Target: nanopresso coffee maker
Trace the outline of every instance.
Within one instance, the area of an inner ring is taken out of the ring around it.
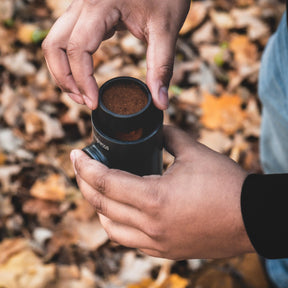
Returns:
[[[91,119],[93,130],[93,143],[83,149],[90,157],[101,162],[111,168],[119,169],[141,176],[162,173],[162,159],[163,137],[162,133],[163,123],[163,112],[154,106],[150,92],[147,86],[140,80],[130,77],[118,77],[110,80],[103,84],[99,91],[99,103],[97,108],[92,111]]]

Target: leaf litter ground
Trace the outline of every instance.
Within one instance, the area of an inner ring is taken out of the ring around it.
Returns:
[[[251,254],[229,259],[173,261],[152,258],[109,241],[93,210],[83,199],[77,187],[69,156],[70,151],[74,148],[82,148],[91,141],[90,111],[86,107],[76,104],[58,89],[48,73],[40,45],[56,18],[60,16],[69,4],[71,0],[33,0],[2,0],[0,6],[0,204],[0,286],[7,288],[81,287],[118,288],[122,287],[135,288],[143,287],[174,288],[189,287],[218,288],[241,287],[258,288],[269,287],[258,256]],[[285,8],[283,1],[267,0],[216,0],[212,1],[194,1],[178,39],[174,73],[170,89],[170,107],[165,113],[165,123],[175,125],[195,136],[203,143],[235,160],[249,172],[261,173],[258,147],[260,134],[261,106],[257,93],[258,74],[263,50],[270,36],[275,30]],[[122,32],[103,43],[93,58],[96,78],[100,85],[114,76],[127,75],[145,80],[145,45],[126,32]],[[164,170],[174,161],[172,156],[164,151]]]

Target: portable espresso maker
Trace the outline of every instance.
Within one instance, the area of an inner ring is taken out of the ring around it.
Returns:
[[[163,112],[155,107],[152,100],[151,94],[147,86],[140,80],[130,77],[118,77],[110,80],[103,84],[99,91],[99,103],[97,108],[92,111],[91,119],[93,130],[93,142],[88,146],[83,149],[90,157],[101,162],[110,168],[120,169],[140,176],[162,173],[162,159],[163,137],[162,133],[163,121]]]

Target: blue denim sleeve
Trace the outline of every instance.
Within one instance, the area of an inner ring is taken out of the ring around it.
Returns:
[[[262,175],[250,174],[245,180],[242,188],[241,201],[241,207],[243,220],[249,238],[257,253],[266,258],[273,259],[288,257],[288,238],[287,227],[288,211],[287,206],[288,174],[276,174]]]

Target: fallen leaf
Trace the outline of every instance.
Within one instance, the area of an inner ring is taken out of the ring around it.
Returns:
[[[18,39],[23,43],[25,44],[29,44],[33,42],[33,38],[32,38],[34,31],[36,31],[38,29],[37,25],[30,23],[22,23],[19,28],[17,34]]]
[[[195,2],[193,2],[191,6],[185,21],[180,31],[180,35],[183,35],[189,32],[193,29],[200,25],[206,16],[207,14],[208,7],[207,3],[199,1]]]
[[[120,43],[121,47],[125,53],[134,55],[139,56],[145,55],[144,54],[146,49],[145,48],[143,42],[131,34],[129,33],[124,37],[122,38]]]
[[[6,217],[12,215],[14,212],[14,208],[11,202],[11,201],[10,197],[3,197],[0,193],[0,218],[2,217]]]
[[[63,14],[70,5],[72,2],[72,0],[46,0],[46,3],[49,8],[53,11],[53,14],[54,18],[57,18]]]
[[[40,199],[54,201],[63,201],[67,195],[68,191],[68,187],[66,179],[62,176],[58,174],[51,174],[45,179],[39,179],[35,182],[30,191],[30,194],[35,197]]]
[[[214,30],[214,27],[211,21],[208,22],[204,24],[192,34],[192,42],[196,45],[198,45],[204,43],[213,43],[215,39],[214,33],[213,28]]]
[[[218,29],[231,29],[235,26],[235,22],[233,18],[229,13],[220,11],[212,10],[211,9],[210,16],[212,21]]]
[[[11,19],[13,15],[14,9],[14,4],[15,6],[14,0],[1,0],[0,5],[0,22]]]
[[[26,112],[23,114],[23,118],[25,123],[25,129],[27,134],[29,135],[33,135],[40,132],[44,132],[43,129],[43,122],[39,115],[39,113],[35,111],[31,112]]]
[[[55,279],[56,273],[55,264],[50,264],[44,265],[41,260],[31,249],[27,241],[23,239],[10,239],[4,241],[0,246],[1,255],[2,261],[0,261],[0,287],[19,288],[41,288],[45,287]]]
[[[95,250],[109,240],[108,236],[104,229],[100,223],[99,219],[95,211],[93,213],[91,208],[88,208],[87,211],[90,215],[90,219],[85,219],[85,217],[79,215],[79,210],[77,214],[75,214],[72,212],[67,214],[63,219],[61,225],[61,229],[72,229],[75,241],[74,244],[76,244],[84,249],[91,251]]]
[[[20,51],[14,54],[5,56],[2,60],[4,65],[11,73],[21,77],[26,76],[32,76],[36,73],[36,69],[35,67],[28,59],[27,51],[23,49],[20,50]]]
[[[12,182],[11,180],[12,176],[17,175],[21,170],[22,169],[20,165],[15,165],[10,165],[0,166],[0,174],[1,192],[4,193],[16,191],[19,186],[19,183],[16,181]]]
[[[213,130],[221,130],[230,135],[234,133],[239,129],[243,128],[243,122],[246,116],[244,112],[241,107],[242,103],[242,99],[236,94],[232,95],[228,94],[224,94],[218,97],[205,92],[203,99],[201,107],[202,107],[203,114],[201,118],[201,123],[207,128]]]
[[[80,267],[80,269],[75,265],[62,265],[57,267],[58,280],[56,284],[54,283],[46,288],[77,288],[79,287],[84,288],[93,288],[98,287],[100,281],[99,281],[98,277],[86,267]],[[102,285],[99,287],[103,287]]]
[[[246,111],[247,118],[246,116],[245,120],[243,124],[244,126],[244,134],[246,137],[253,136],[257,138],[261,137],[260,136],[260,133],[261,117],[260,111],[256,101],[254,98],[250,98],[247,104]]]
[[[252,43],[246,35],[240,35],[234,34],[231,38],[229,45],[230,50],[234,53],[234,58],[236,62],[240,65],[249,65],[254,64],[258,57],[257,49],[256,45]]]

